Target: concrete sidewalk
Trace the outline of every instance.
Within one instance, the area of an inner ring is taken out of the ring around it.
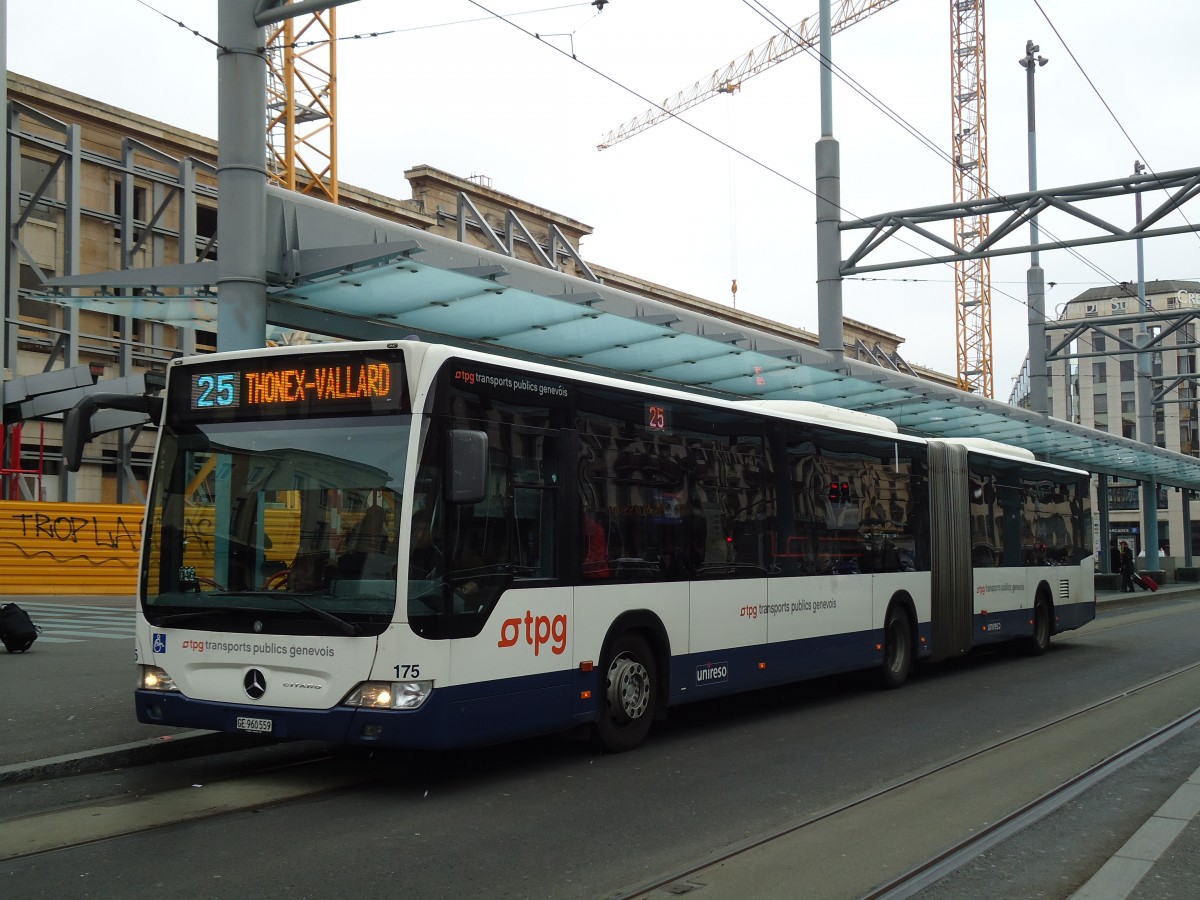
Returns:
[[[28,610],[35,624],[43,623],[43,634],[26,653],[10,654],[0,648],[0,685],[4,686],[5,700],[0,709],[0,786],[198,755],[245,745],[244,737],[141,724],[135,719],[132,694],[136,677],[133,652],[134,602],[130,596],[0,596],[0,605],[15,602]],[[45,623],[50,621],[40,608],[51,607],[79,618],[66,632]],[[103,615],[106,623],[119,622],[123,610],[128,612],[128,638],[113,633],[124,629],[94,626],[93,622]]]

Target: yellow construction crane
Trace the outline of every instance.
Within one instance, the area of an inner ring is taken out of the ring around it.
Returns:
[[[267,31],[267,167],[271,181],[292,190],[324,197],[334,203],[338,200],[337,165],[336,74],[336,10],[332,8],[288,19]]]
[[[985,29],[984,24],[984,0],[951,0],[951,78],[953,202],[959,204],[988,197]],[[955,262],[957,365],[958,388],[990,398],[994,397],[990,263],[989,258]],[[975,249],[989,237],[990,227],[987,215],[977,215],[957,220],[954,242],[964,252]]]
[[[951,92],[954,202],[962,203],[987,196],[986,73],[984,29],[984,0],[950,0],[951,26]],[[609,132],[597,147],[604,150],[712,97],[738,89],[749,78],[819,44],[819,16],[813,15],[754,49],[638,117]],[[993,397],[991,321],[990,265],[987,259],[956,263],[955,274],[958,385],[961,389]],[[832,33],[838,32],[893,4],[897,0],[838,0],[832,10]],[[973,249],[988,237],[989,227],[986,215],[959,220],[954,242],[963,250]]]
[[[732,93],[746,80],[793,56],[819,44],[819,16],[811,15],[785,33],[779,34],[688,88],[667,99],[659,106],[609,132],[599,144],[598,149],[603,150],[652,127],[660,122],[722,93]],[[834,6],[832,30],[835,34],[875,12],[893,4],[898,0],[840,0]]]

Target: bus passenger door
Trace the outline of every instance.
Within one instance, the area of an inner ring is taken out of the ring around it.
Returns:
[[[689,693],[721,685],[738,689],[751,688],[762,684],[759,666],[767,636],[767,581],[762,578],[715,578],[694,580],[690,587],[690,648],[693,665],[688,672]]]

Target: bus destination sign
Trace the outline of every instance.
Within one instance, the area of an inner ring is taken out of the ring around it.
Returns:
[[[402,358],[399,353],[392,359],[383,358],[384,354],[339,354],[309,357],[303,361],[294,356],[272,359],[236,360],[225,364],[199,367],[189,372],[187,402],[191,415],[227,413],[251,417],[303,414],[315,415],[378,411],[399,411],[404,385]]]

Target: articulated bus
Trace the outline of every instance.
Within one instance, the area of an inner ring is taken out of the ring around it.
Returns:
[[[352,744],[416,748],[467,746],[585,727],[608,752],[632,749],[672,705],[850,670],[877,668],[884,687],[900,687],[916,663],[960,656],[983,645],[1016,640],[1040,655],[1054,635],[1095,618],[1088,474],[1038,462],[1028,452],[987,441],[922,439],[903,435],[887,419],[796,401],[730,401],[412,340],[248,351],[174,360],[169,371],[143,537],[137,605],[137,718],[146,723]],[[77,410],[68,423],[67,452],[77,466],[91,413]]]

